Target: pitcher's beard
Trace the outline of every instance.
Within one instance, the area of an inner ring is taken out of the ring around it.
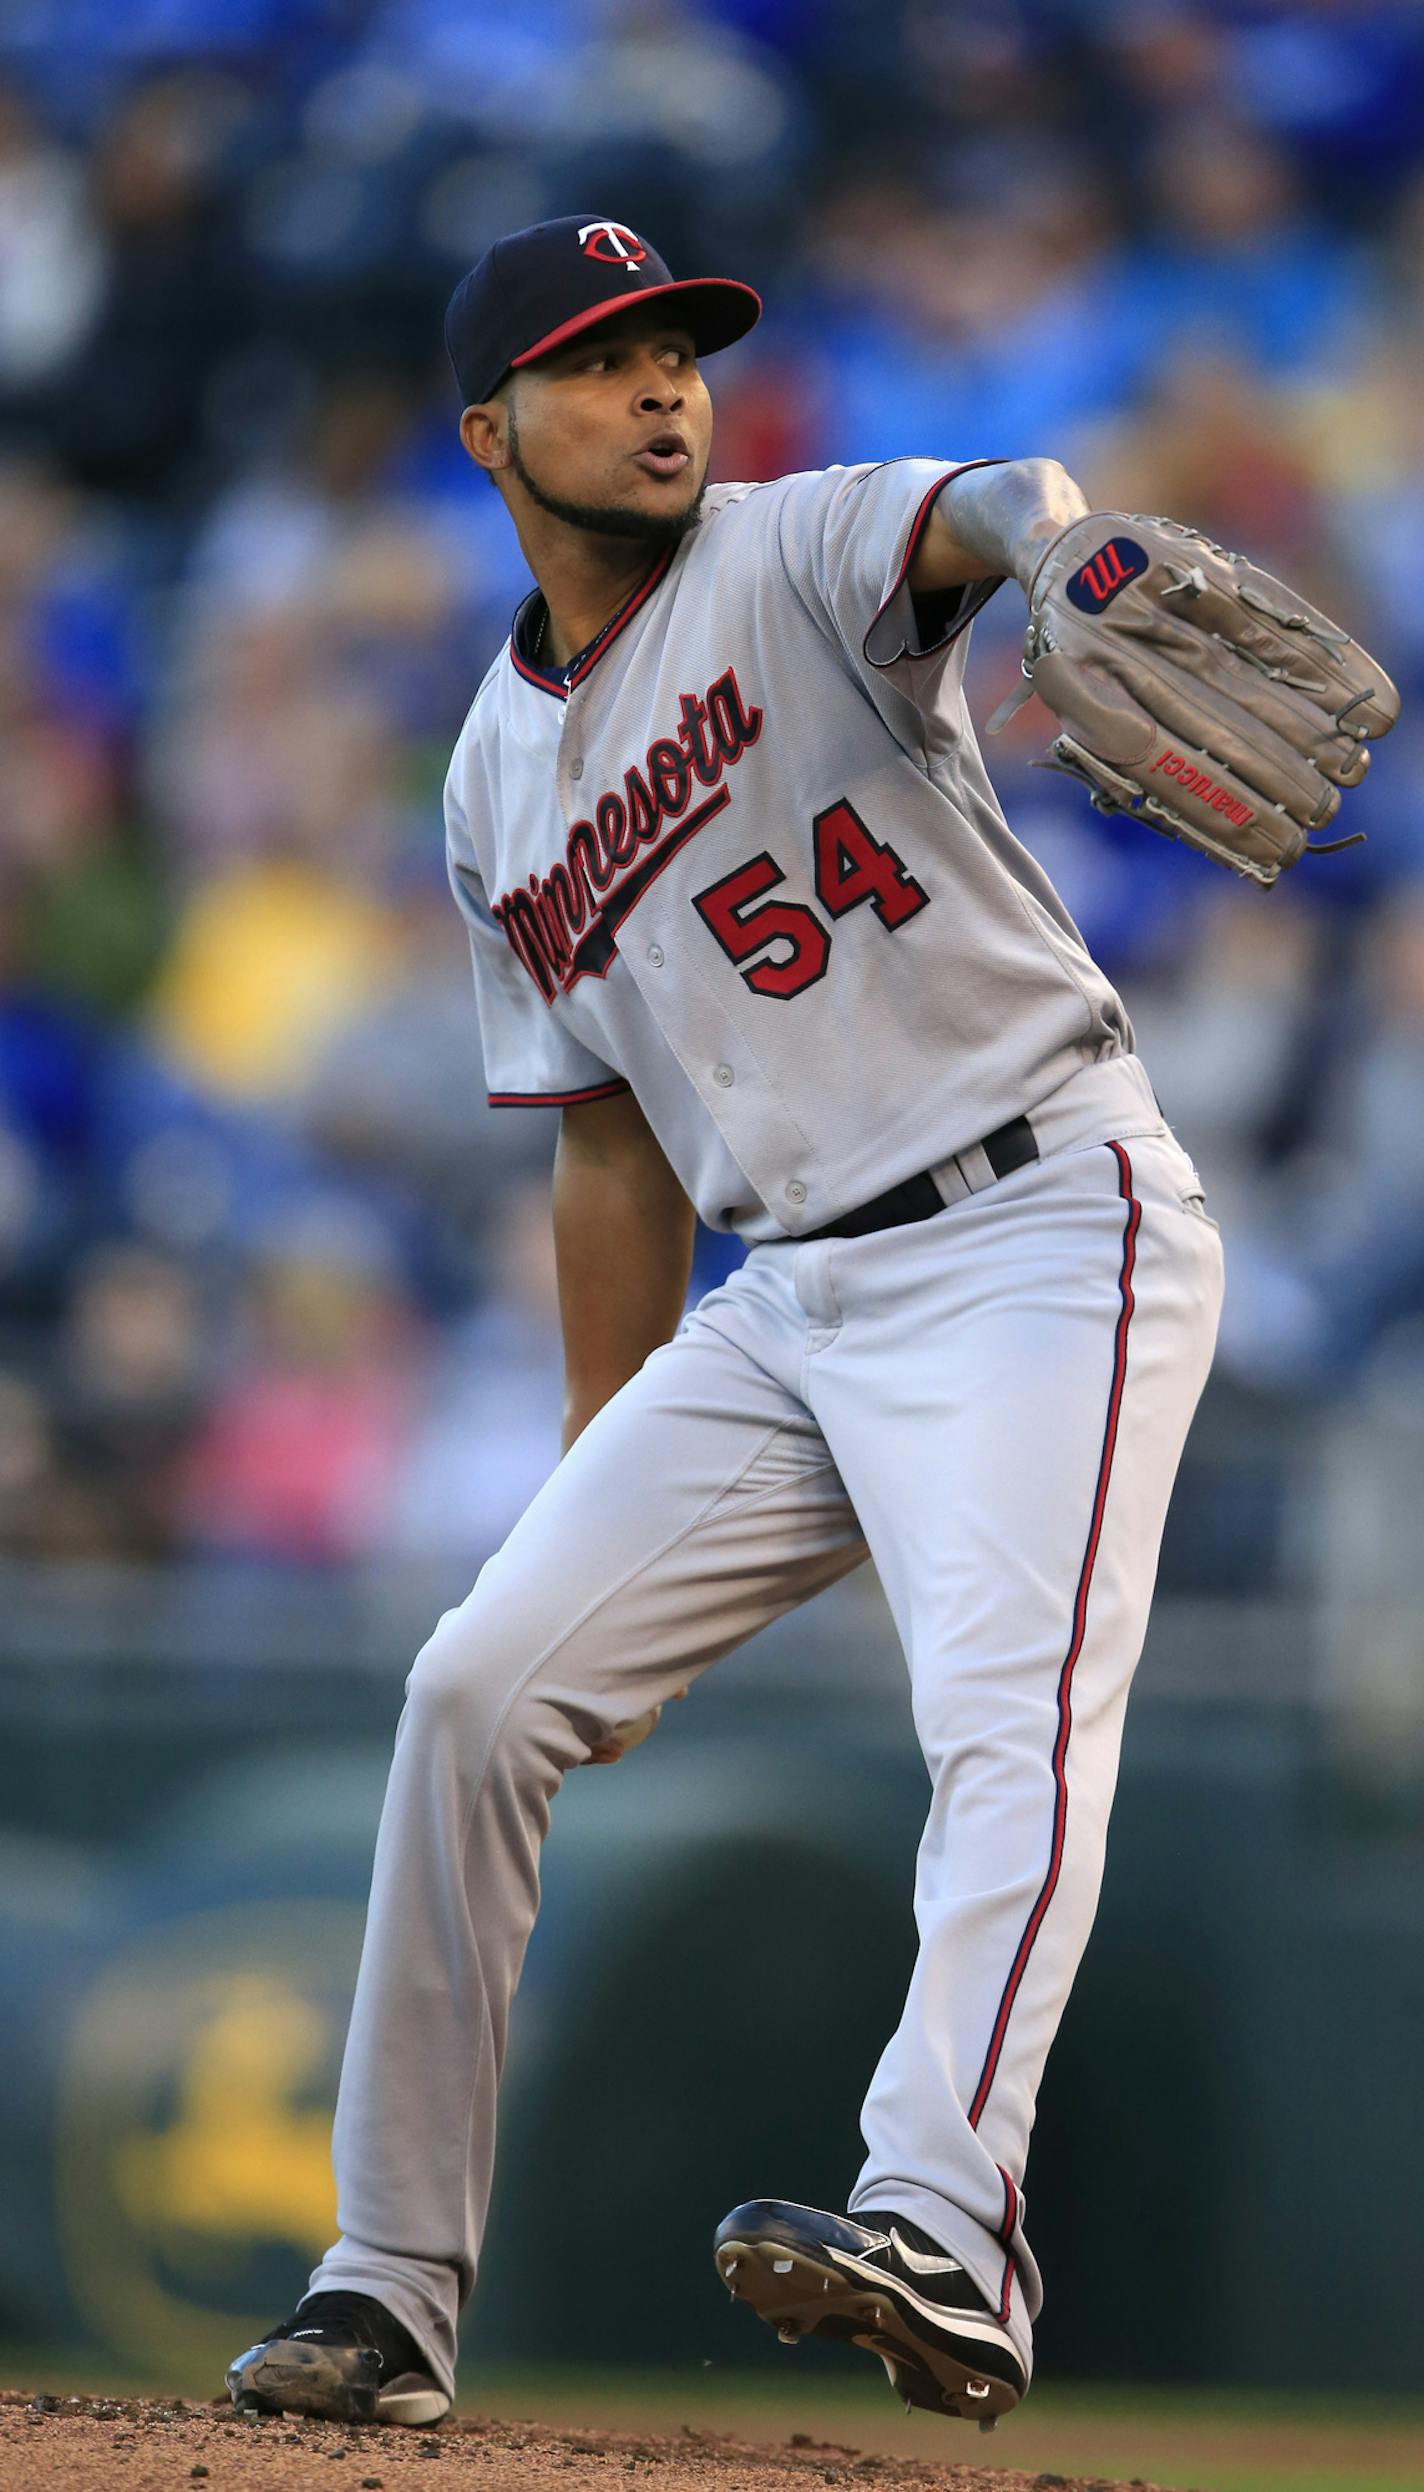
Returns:
[[[511,466],[535,505],[567,524],[595,534],[662,547],[675,545],[697,524],[706,487],[705,478],[692,502],[679,512],[661,512],[617,505],[588,505],[569,501],[546,490],[533,476],[521,454],[514,408],[510,405],[508,442]]]

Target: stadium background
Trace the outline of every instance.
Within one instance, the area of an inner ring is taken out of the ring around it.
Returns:
[[[1405,719],[1346,813],[1368,842],[1264,895],[1088,807],[1081,791],[1032,768],[1049,726],[1034,703],[987,750],[1004,803],[1128,998],[1145,1057],[1228,1234],[1229,1288],[1219,1363],[1185,1467],[1131,1728],[1102,1921],[1046,2086],[1030,2192],[1050,2288],[1040,2358],[1052,2378],[1418,2391],[1424,1789],[1424,1218],[1424,23],[1412,5],[1169,6],[1153,0],[522,0],[11,0],[0,16],[0,2186],[0,2333],[15,2377],[38,2345],[162,2379],[199,2376],[288,2299],[330,2229],[324,2141],[383,1766],[405,1667],[554,1459],[560,1372],[546,1212],[551,1120],[486,1109],[467,959],[442,867],[438,793],[450,744],[526,580],[507,522],[460,454],[438,320],[451,283],[499,230],[578,207],[646,228],[678,272],[744,275],[768,303],[755,337],[712,368],[719,477],[897,454],[1059,456],[1098,502],[1188,517],[1296,583],[1386,658],[1405,692]],[[836,2203],[855,2164],[854,2107],[903,1982],[921,1781],[888,1623],[862,1580],[723,1667],[617,1775],[576,1777],[561,1803],[513,2060],[490,2280],[468,2332],[471,2358],[757,2366],[771,2353],[716,2300],[705,2237],[724,2204],[759,2187]],[[659,2305],[632,2332],[604,2219],[626,2188],[656,2204],[670,2253]],[[969,681],[980,722],[1015,678],[1022,599],[1005,590],[975,625]],[[701,1239],[698,1282],[726,1268],[726,1241]]]

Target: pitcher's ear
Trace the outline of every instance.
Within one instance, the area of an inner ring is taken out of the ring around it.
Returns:
[[[466,452],[475,464],[492,474],[510,465],[507,433],[508,423],[507,411],[501,398],[466,407],[460,418],[459,433]]]

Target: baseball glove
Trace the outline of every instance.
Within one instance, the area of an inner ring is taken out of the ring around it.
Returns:
[[[1034,690],[1063,722],[1048,764],[1084,781],[1100,811],[1123,811],[1265,885],[1307,853],[1353,844],[1364,835],[1323,843],[1311,839],[1337,815],[1343,789],[1359,784],[1370,763],[1364,739],[1385,733],[1397,720],[1400,696],[1382,667],[1348,633],[1269,574],[1175,520],[1109,511],[1084,515],[1049,543],[1028,588],[1029,618],[1022,663],[1026,684],[994,714],[993,730]]]

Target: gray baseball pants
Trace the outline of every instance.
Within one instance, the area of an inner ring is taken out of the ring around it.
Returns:
[[[872,1555],[909,1662],[914,1720],[933,1788],[914,1886],[920,1951],[900,2024],[877,2067],[862,2116],[866,2158],[848,2203],[909,2217],[960,2259],[1003,2318],[1026,2363],[1042,2285],[1024,2228],[1023,2173],[1039,2080],[1096,1911],[1127,1691],[1142,1645],[1171,1483],[1211,1358],[1221,1290],[1220,1244],[1190,1163],[1152,1107],[1136,1128],[1074,1141],[925,1221],[855,1240],[761,1245],[599,1414],[416,1660],[395,1745],[334,2130],[340,2235],[310,2285],[375,2295],[413,2331],[443,2385],[453,2386],[458,2311],[474,2285],[491,2181],[497,2090],[512,2002],[539,1899],[539,1851],[560,1782],[615,1727],[672,1694],[737,1643]]]

